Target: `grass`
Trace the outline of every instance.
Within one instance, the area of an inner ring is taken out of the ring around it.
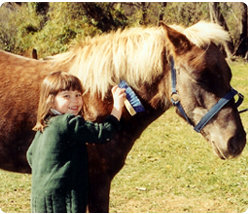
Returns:
[[[235,159],[224,161],[214,156],[211,147],[200,134],[195,133],[189,125],[177,116],[172,108],[149,126],[135,144],[128,156],[124,167],[113,180],[110,195],[110,212],[127,213],[164,213],[168,212],[177,213],[238,213],[245,212],[248,208],[248,148],[246,146],[241,156]],[[12,173],[0,170],[0,177],[1,181],[0,192],[0,207],[4,213],[25,213],[30,212],[30,182],[31,176],[26,174]],[[240,109],[248,108],[248,65],[243,63],[231,63],[233,74],[232,86],[245,95],[245,100]],[[248,112],[241,115],[246,132],[248,131]]]
[[[30,211],[30,203],[31,181],[31,175],[25,174],[7,172],[7,171],[0,170],[0,178],[1,182],[0,191],[0,208],[3,212],[10,213],[29,213]]]
[[[111,212],[159,213],[170,212],[177,213],[188,212],[192,213],[197,212],[238,213],[246,211],[248,207],[248,158],[247,147],[241,156],[237,159],[225,161],[219,159],[213,155],[211,148],[201,136],[195,133],[187,126],[185,122],[178,119],[171,109],[148,128],[135,145],[129,154],[126,161],[126,165],[123,169],[115,178],[112,184],[111,195]]]

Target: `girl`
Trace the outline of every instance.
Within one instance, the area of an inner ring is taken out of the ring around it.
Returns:
[[[31,212],[47,213],[45,212],[62,213],[86,212],[87,199],[88,193],[88,174],[86,142],[93,143],[103,143],[110,140],[120,128],[120,120],[125,97],[125,90],[121,89],[116,86],[112,88],[112,92],[114,100],[113,110],[103,123],[99,124],[86,121],[80,116],[83,105],[82,95],[83,91],[80,81],[77,77],[64,72],[55,72],[46,77],[42,83],[41,88],[37,119],[37,123],[33,129],[37,132],[34,139],[27,152],[27,158],[32,171],[31,208]]]

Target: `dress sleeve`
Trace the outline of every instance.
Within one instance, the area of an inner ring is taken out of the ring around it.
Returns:
[[[103,143],[109,141],[113,138],[116,133],[116,132],[120,130],[120,123],[114,116],[110,115],[103,121],[105,122],[101,123],[96,123],[88,121],[86,121],[81,117],[80,116],[74,117],[69,118],[68,126],[69,132],[72,138],[77,142],[82,142],[82,141],[90,143]]]
[[[32,168],[32,144],[31,144],[27,151],[26,156],[29,166]]]
[[[36,132],[36,134],[26,153],[26,157],[29,165],[32,169],[33,156],[35,140],[36,140],[38,134]]]

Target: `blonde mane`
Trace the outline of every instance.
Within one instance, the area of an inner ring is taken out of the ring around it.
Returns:
[[[56,55],[50,58],[53,60],[59,61],[61,63],[66,63],[73,60],[73,64],[70,68],[69,72],[77,76],[81,79],[85,92],[97,93],[103,98],[111,86],[119,83],[121,79],[125,80],[133,87],[137,89],[145,83],[151,84],[163,71],[162,53],[165,47],[165,34],[162,27],[151,27],[147,28],[138,27],[110,33],[105,35],[97,36],[92,39],[87,40],[76,46],[66,53]],[[229,39],[228,33],[222,29],[219,25],[205,22],[200,22],[188,28],[184,28],[180,26],[172,25],[171,27],[186,35],[187,38],[195,44],[200,47],[208,45],[212,42],[217,45],[222,43]]]

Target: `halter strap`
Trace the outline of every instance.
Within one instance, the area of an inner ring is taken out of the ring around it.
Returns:
[[[193,125],[191,121],[189,119],[182,106],[181,107],[180,101],[179,99],[175,100],[173,98],[174,95],[176,95],[178,99],[179,96],[178,93],[176,89],[176,71],[174,67],[174,61],[172,57],[171,60],[171,72],[172,88],[171,101],[174,107],[175,105],[181,113],[190,125]]]
[[[235,89],[231,88],[231,90],[215,104],[203,117],[194,128],[195,131],[199,133],[202,129],[217,113],[238,93]],[[241,100],[241,97],[239,97],[239,100]],[[242,103],[243,99],[242,99],[241,103],[239,105]],[[236,105],[237,107],[237,102]]]
[[[238,94],[239,98],[235,105],[237,108],[243,102],[244,96],[236,91],[235,89],[231,88],[231,90],[218,101],[202,118],[194,128],[195,131],[199,133],[205,126],[221,109],[237,94]],[[187,121],[190,125],[194,126],[190,119],[189,119],[180,102],[178,93],[176,89],[176,71],[174,67],[174,61],[172,57],[171,60],[171,73],[172,89],[171,100],[173,105],[176,106],[183,116]],[[175,101],[173,97],[173,96],[175,97],[176,95],[177,99]]]

